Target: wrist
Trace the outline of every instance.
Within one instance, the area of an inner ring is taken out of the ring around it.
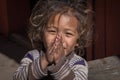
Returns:
[[[43,54],[41,58],[41,67],[43,71],[46,70],[48,63],[48,62],[44,54]]]
[[[54,77],[55,80],[61,80],[69,74],[71,70],[70,69],[69,64],[69,60],[66,59],[65,62],[63,58],[63,61],[58,63],[55,65],[48,67],[48,71],[52,72],[51,73],[50,75],[53,77]]]
[[[54,64],[51,65],[47,67],[48,69],[51,73],[55,73],[60,70],[60,68],[64,65],[66,61],[66,57],[63,57],[58,63]]]

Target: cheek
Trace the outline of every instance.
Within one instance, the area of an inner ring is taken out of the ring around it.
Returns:
[[[70,51],[74,50],[74,48],[76,45],[76,39],[68,39],[66,42],[66,47],[67,53],[72,52]]]
[[[54,36],[51,36],[47,34],[45,34],[44,37],[44,42],[43,40],[45,47],[46,48],[52,47],[51,46],[54,40]]]

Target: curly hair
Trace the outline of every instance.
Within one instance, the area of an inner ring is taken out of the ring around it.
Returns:
[[[87,22],[88,18],[87,15],[89,11],[87,8],[87,5],[86,0],[39,0],[35,6],[32,11],[32,13],[29,20],[30,24],[28,35],[32,43],[32,45],[35,49],[36,48],[42,49],[44,46],[42,40],[44,34],[43,33],[45,32],[43,32],[47,25],[50,18],[52,17],[54,19],[57,14],[63,15],[64,14],[72,15],[72,16],[76,17],[79,22],[78,25],[78,29],[77,29],[79,34],[79,38],[77,42],[78,42],[79,46],[78,47],[74,47],[77,48],[74,50],[78,53],[76,54],[80,54],[81,52],[86,46],[90,40],[90,27],[87,26]]]

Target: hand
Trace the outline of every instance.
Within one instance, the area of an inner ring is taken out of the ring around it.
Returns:
[[[65,52],[63,46],[62,41],[62,37],[59,35],[58,35],[55,40],[52,44],[51,47],[47,50],[47,54],[46,57],[48,62],[51,63],[58,63],[61,58],[65,55],[64,52]]]
[[[55,64],[56,64],[60,61],[63,56],[65,56],[65,52],[63,47],[62,38],[60,37],[58,37],[58,39],[55,43],[55,47],[53,55],[53,59]]]

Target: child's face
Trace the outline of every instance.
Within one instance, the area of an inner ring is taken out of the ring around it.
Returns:
[[[52,48],[52,46],[56,39],[56,36],[60,35],[58,36],[62,38],[60,39],[62,42],[63,47],[65,54],[66,55],[67,55],[72,51],[73,51],[75,46],[77,46],[78,33],[77,28],[78,22],[76,18],[72,16],[65,15],[61,15],[61,17],[58,13],[58,15],[56,15],[54,20],[52,20],[50,19],[46,28],[44,32],[44,44],[46,49],[49,49],[51,46]]]

